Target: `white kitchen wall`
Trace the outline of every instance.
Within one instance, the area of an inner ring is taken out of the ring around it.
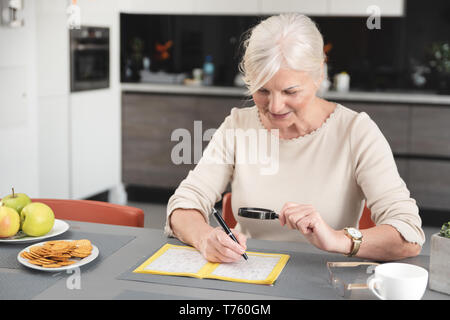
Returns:
[[[81,8],[82,24],[110,27],[111,46],[110,89],[70,93],[69,46],[69,32],[66,25],[67,17],[66,10],[71,0],[25,0],[23,16],[25,21],[25,27],[15,29],[0,27],[0,42],[2,46],[0,53],[0,197],[9,193],[13,185],[17,192],[24,192],[33,197],[64,198],[84,198],[121,185],[120,89],[119,84],[119,14],[117,0],[79,0],[78,4]]]
[[[35,26],[34,1],[29,1],[26,5],[22,16],[25,20],[25,27],[14,29],[0,27],[0,41],[1,45],[0,56],[0,197],[10,193],[13,185],[17,192],[26,192],[31,196],[39,196],[38,169],[38,129],[36,120],[37,111],[36,55]]]

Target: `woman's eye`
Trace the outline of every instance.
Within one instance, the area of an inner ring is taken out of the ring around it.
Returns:
[[[286,91],[285,94],[290,95],[294,95],[298,92],[296,91]]]
[[[259,89],[258,92],[264,94],[268,94],[268,90],[264,89]]]

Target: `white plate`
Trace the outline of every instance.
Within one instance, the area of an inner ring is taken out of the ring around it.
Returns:
[[[27,243],[34,242],[59,235],[65,232],[69,229],[69,224],[63,220],[55,219],[54,225],[52,229],[46,234],[42,236],[36,237],[29,236],[25,235],[22,231],[19,231],[19,233],[12,237],[0,239],[0,243]]]
[[[20,251],[17,257],[18,261],[24,266],[38,270],[52,272],[57,272],[71,269],[82,266],[94,260],[99,255],[99,251],[97,247],[92,244],[93,249],[90,255],[70,265],[57,268],[46,268],[36,265],[29,263],[27,259],[20,256],[23,251],[29,252],[29,249],[34,246],[43,245],[46,241],[31,245]],[[62,241],[74,241],[71,239],[66,239]]]

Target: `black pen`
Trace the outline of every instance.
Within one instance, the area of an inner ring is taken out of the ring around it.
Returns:
[[[222,217],[214,207],[212,208],[214,217],[224,230],[231,239],[237,243],[239,243],[238,241],[229,228],[225,222]],[[248,257],[245,252],[241,255],[243,256],[245,260],[248,260]]]

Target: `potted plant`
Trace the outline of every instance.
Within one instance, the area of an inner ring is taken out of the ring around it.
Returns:
[[[431,44],[429,51],[430,58],[429,63],[436,76],[438,93],[443,94],[450,94],[450,42],[436,42]]]
[[[450,221],[443,224],[440,232],[433,234],[431,238],[430,268],[429,281],[429,285],[430,289],[448,294],[450,294]]]

